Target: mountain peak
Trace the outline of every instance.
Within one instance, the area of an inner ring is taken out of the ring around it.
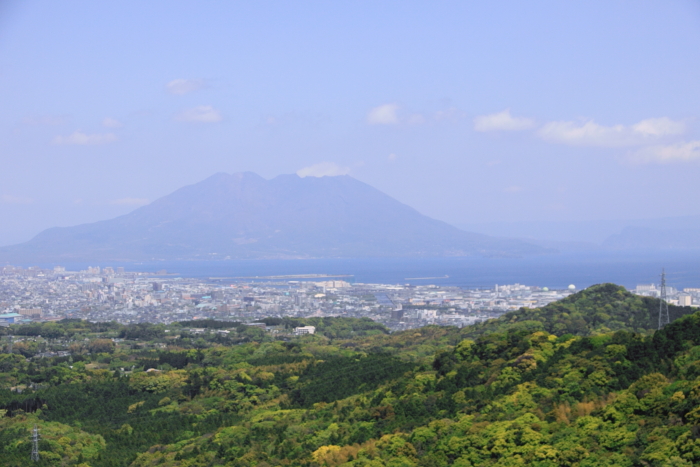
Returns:
[[[251,171],[231,174],[217,173],[198,183],[184,187],[128,214],[108,221],[45,231],[26,243],[0,249],[0,258],[15,261],[42,260],[115,260],[261,258],[360,257],[395,256],[466,256],[474,255],[507,256],[544,253],[544,249],[520,241],[501,239],[466,232],[423,215],[372,187],[347,175],[332,177],[300,177],[295,174],[283,175],[267,180]]]

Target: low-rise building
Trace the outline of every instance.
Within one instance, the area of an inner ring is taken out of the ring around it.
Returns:
[[[42,309],[40,308],[22,308],[17,312],[21,315],[28,318],[36,319],[41,318],[42,314]]]
[[[3,314],[0,314],[0,325],[6,325],[13,324],[19,322],[22,317],[23,316],[18,313],[7,313]]]
[[[297,335],[315,334],[316,329],[315,326],[304,326],[300,327],[296,327],[294,330],[294,334]]]

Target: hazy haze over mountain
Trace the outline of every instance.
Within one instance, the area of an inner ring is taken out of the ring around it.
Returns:
[[[131,213],[111,220],[71,227],[48,229],[26,243],[0,249],[0,259],[14,261],[69,260],[117,260],[263,258],[456,256],[509,256],[546,253],[545,249],[517,240],[498,239],[484,235],[469,233],[423,215],[366,184],[348,176],[301,177],[297,175],[283,175],[267,180],[251,172],[232,174],[218,173],[197,184],[186,186]]]

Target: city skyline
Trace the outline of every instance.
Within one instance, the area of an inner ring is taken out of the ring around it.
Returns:
[[[267,318],[320,318],[325,317],[368,318],[395,331],[416,328],[432,324],[463,327],[525,308],[538,308],[563,299],[579,291],[574,284],[559,289],[538,285],[504,284],[487,287],[448,286],[425,283],[399,284],[355,282],[352,278],[317,275],[280,276],[276,278],[195,278],[163,271],[153,273],[129,271],[124,267],[91,267],[78,271],[59,266],[49,269],[4,266],[0,268],[0,327],[13,324],[70,319],[85,319],[92,322],[118,322],[122,324],[153,323],[167,324],[190,320],[215,320],[244,322],[254,326]],[[700,288],[692,287],[681,290],[669,286],[666,290],[669,303],[675,306],[698,306]],[[637,295],[659,298],[661,293],[655,284],[639,284],[628,290]]]

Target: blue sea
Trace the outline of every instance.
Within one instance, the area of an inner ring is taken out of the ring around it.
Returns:
[[[677,288],[700,287],[700,253],[671,253],[650,254],[612,253],[561,254],[546,256],[519,258],[396,258],[273,260],[185,261],[164,261],[136,263],[94,263],[90,266],[123,266],[128,272],[154,272],[162,270],[185,277],[250,278],[266,276],[288,276],[309,274],[342,275],[344,280],[359,283],[373,283],[454,286],[470,288],[491,288],[496,284],[520,284],[561,289],[573,284],[579,289],[598,283],[611,282],[631,288],[639,284],[658,283],[662,268],[666,270],[668,284]],[[87,269],[87,263],[63,263],[68,270]],[[54,264],[37,265],[51,269]]]

